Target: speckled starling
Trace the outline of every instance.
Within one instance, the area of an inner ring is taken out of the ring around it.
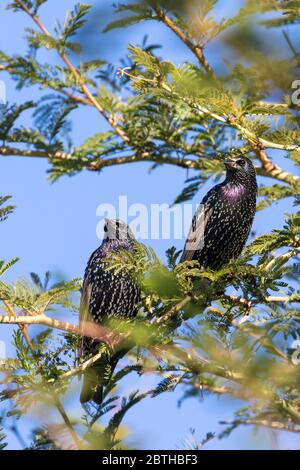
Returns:
[[[226,169],[226,178],[222,183],[215,186],[206,194],[193,219],[191,228],[185,246],[181,260],[197,260],[203,269],[217,270],[232,259],[238,258],[244,247],[250,232],[255,214],[256,208],[257,186],[255,169],[251,161],[246,156],[234,159],[230,159],[224,162]]]
[[[130,274],[123,272],[115,273],[111,270],[107,270],[108,264],[107,259],[111,254],[120,250],[126,250],[135,251],[137,243],[132,232],[127,224],[119,220],[106,219],[104,227],[104,235],[102,243],[89,259],[85,272],[80,307],[80,324],[84,325],[88,320],[98,324],[104,324],[110,317],[125,318],[134,317],[137,312],[137,307],[140,297],[140,288]],[[108,382],[104,376],[107,372],[107,364],[112,372],[118,361],[126,351],[120,351],[113,355],[106,355],[85,371],[83,385],[80,398],[82,403],[92,400],[99,404],[102,400],[103,386]],[[84,337],[78,354],[84,358],[99,351],[100,342],[96,339]]]

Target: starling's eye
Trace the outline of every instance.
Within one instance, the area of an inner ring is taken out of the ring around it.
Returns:
[[[243,159],[239,159],[237,162],[238,165],[243,167],[244,165],[245,167],[246,161]]]

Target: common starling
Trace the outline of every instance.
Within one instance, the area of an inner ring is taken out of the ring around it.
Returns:
[[[137,307],[140,297],[140,288],[130,274],[122,272],[116,273],[111,270],[107,270],[108,264],[107,259],[115,252],[122,250],[128,250],[132,252],[136,251],[136,240],[128,225],[119,220],[106,219],[104,227],[104,235],[102,243],[98,249],[92,253],[87,265],[84,277],[80,308],[80,324],[83,325],[91,321],[97,324],[104,324],[110,317],[123,318],[130,318],[135,316],[137,312]],[[107,354],[85,371],[80,400],[83,404],[91,399],[98,404],[102,402],[103,386],[109,382],[104,376],[107,372],[107,366],[110,367],[110,376],[118,361],[127,351],[122,350],[112,355]],[[84,358],[99,351],[101,341],[88,337],[83,337],[81,346],[79,350],[79,355]]]
[[[194,217],[181,259],[181,261],[190,260],[197,260],[203,269],[217,270],[232,259],[238,258],[242,251],[248,238],[255,214],[256,208],[257,186],[255,169],[251,161],[246,156],[235,159],[230,159],[224,162],[226,169],[226,178],[222,183],[215,186],[206,194]]]

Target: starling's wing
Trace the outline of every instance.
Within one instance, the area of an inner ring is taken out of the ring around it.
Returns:
[[[195,252],[201,250],[204,242],[204,238],[205,230],[213,210],[214,205],[216,200],[216,187],[211,189],[203,199],[196,212],[193,218],[192,222],[180,261],[181,262],[189,260],[193,260]]]

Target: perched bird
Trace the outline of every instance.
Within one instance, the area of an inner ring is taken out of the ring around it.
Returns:
[[[255,214],[256,208],[257,186],[255,169],[251,161],[246,156],[235,159],[230,159],[224,162],[226,169],[226,178],[222,183],[215,186],[206,194],[193,219],[181,259],[181,261],[190,260],[197,260],[203,269],[217,270],[232,259],[238,258],[244,247],[250,232]]]
[[[122,272],[116,273],[106,269],[108,265],[107,259],[115,252],[123,250],[135,251],[137,243],[133,234],[128,225],[120,220],[106,219],[104,227],[104,235],[102,243],[89,259],[84,276],[80,307],[80,326],[92,321],[97,324],[104,324],[110,317],[123,318],[130,318],[135,316],[137,312],[137,305],[140,299],[140,288],[130,274]],[[102,402],[103,386],[109,382],[104,377],[108,365],[110,367],[111,375],[118,361],[127,351],[122,350],[112,355],[106,355],[85,371],[80,400],[83,404],[91,399],[98,404]],[[89,337],[83,337],[79,352],[79,357],[84,358],[99,351],[100,341]]]

